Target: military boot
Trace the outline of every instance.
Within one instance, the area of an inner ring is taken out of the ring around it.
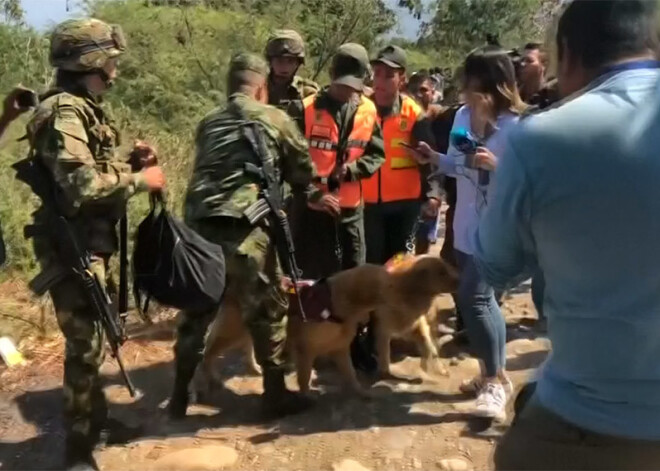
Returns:
[[[173,391],[168,406],[168,413],[170,418],[174,420],[181,420],[185,418],[190,399],[189,390],[189,386],[194,374],[194,369],[179,367],[177,367]]]
[[[145,428],[141,426],[130,426],[117,419],[109,418],[102,424],[99,435],[100,435],[100,443],[107,445],[125,444],[141,437]]]
[[[66,437],[65,450],[65,469],[68,471],[99,471],[99,468],[93,456],[94,443],[92,439],[76,433],[71,433]]]
[[[314,404],[313,400],[299,393],[290,391],[286,388],[283,369],[264,369],[263,376],[264,393],[262,396],[262,408],[264,417],[268,420],[273,420],[290,415],[294,415],[305,411],[311,408]]]

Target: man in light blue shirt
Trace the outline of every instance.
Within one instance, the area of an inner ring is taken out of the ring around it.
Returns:
[[[654,0],[574,0],[566,9],[559,22],[557,35],[559,91],[566,99],[554,108],[523,120],[508,136],[508,148],[498,163],[492,197],[475,239],[475,253],[482,276],[496,288],[512,286],[541,268],[546,280],[544,309],[548,319],[552,353],[539,372],[535,394],[498,447],[495,458],[497,469],[660,469],[660,97],[657,90],[660,73],[654,54],[657,47]]]

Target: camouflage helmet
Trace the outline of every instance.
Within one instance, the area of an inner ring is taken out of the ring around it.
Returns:
[[[305,47],[304,42],[300,34],[293,30],[276,30],[269,39],[266,46],[265,53],[266,58],[269,60],[275,57],[289,56],[297,58],[304,62],[305,54]]]
[[[58,25],[52,34],[50,49],[50,61],[52,66],[59,69],[77,72],[84,72],[102,68],[109,59],[119,56],[126,50],[126,42],[120,26],[116,25],[111,25],[99,20],[92,18],[88,19],[80,19],[68,20]]]

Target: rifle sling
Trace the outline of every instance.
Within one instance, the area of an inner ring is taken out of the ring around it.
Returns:
[[[119,232],[119,240],[120,244],[119,257],[120,257],[119,264],[119,276],[118,299],[118,311],[121,315],[128,311],[128,215],[126,214],[120,219]]]
[[[355,117],[357,113],[357,107],[355,102],[352,100],[344,106],[340,112],[339,121],[337,124],[339,128],[339,137],[336,156],[336,162],[335,167],[336,171],[341,171],[341,168],[345,162],[346,153],[348,146],[349,138],[354,125]]]

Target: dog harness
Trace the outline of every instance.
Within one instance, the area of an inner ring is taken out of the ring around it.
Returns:
[[[343,320],[334,315],[332,303],[331,289],[327,279],[322,279],[315,282],[308,280],[299,281],[297,285],[301,303],[307,321],[314,322],[328,322],[343,323]],[[295,299],[295,293],[292,286],[286,290],[290,299],[288,315],[297,317],[302,319],[303,317],[298,304]]]

